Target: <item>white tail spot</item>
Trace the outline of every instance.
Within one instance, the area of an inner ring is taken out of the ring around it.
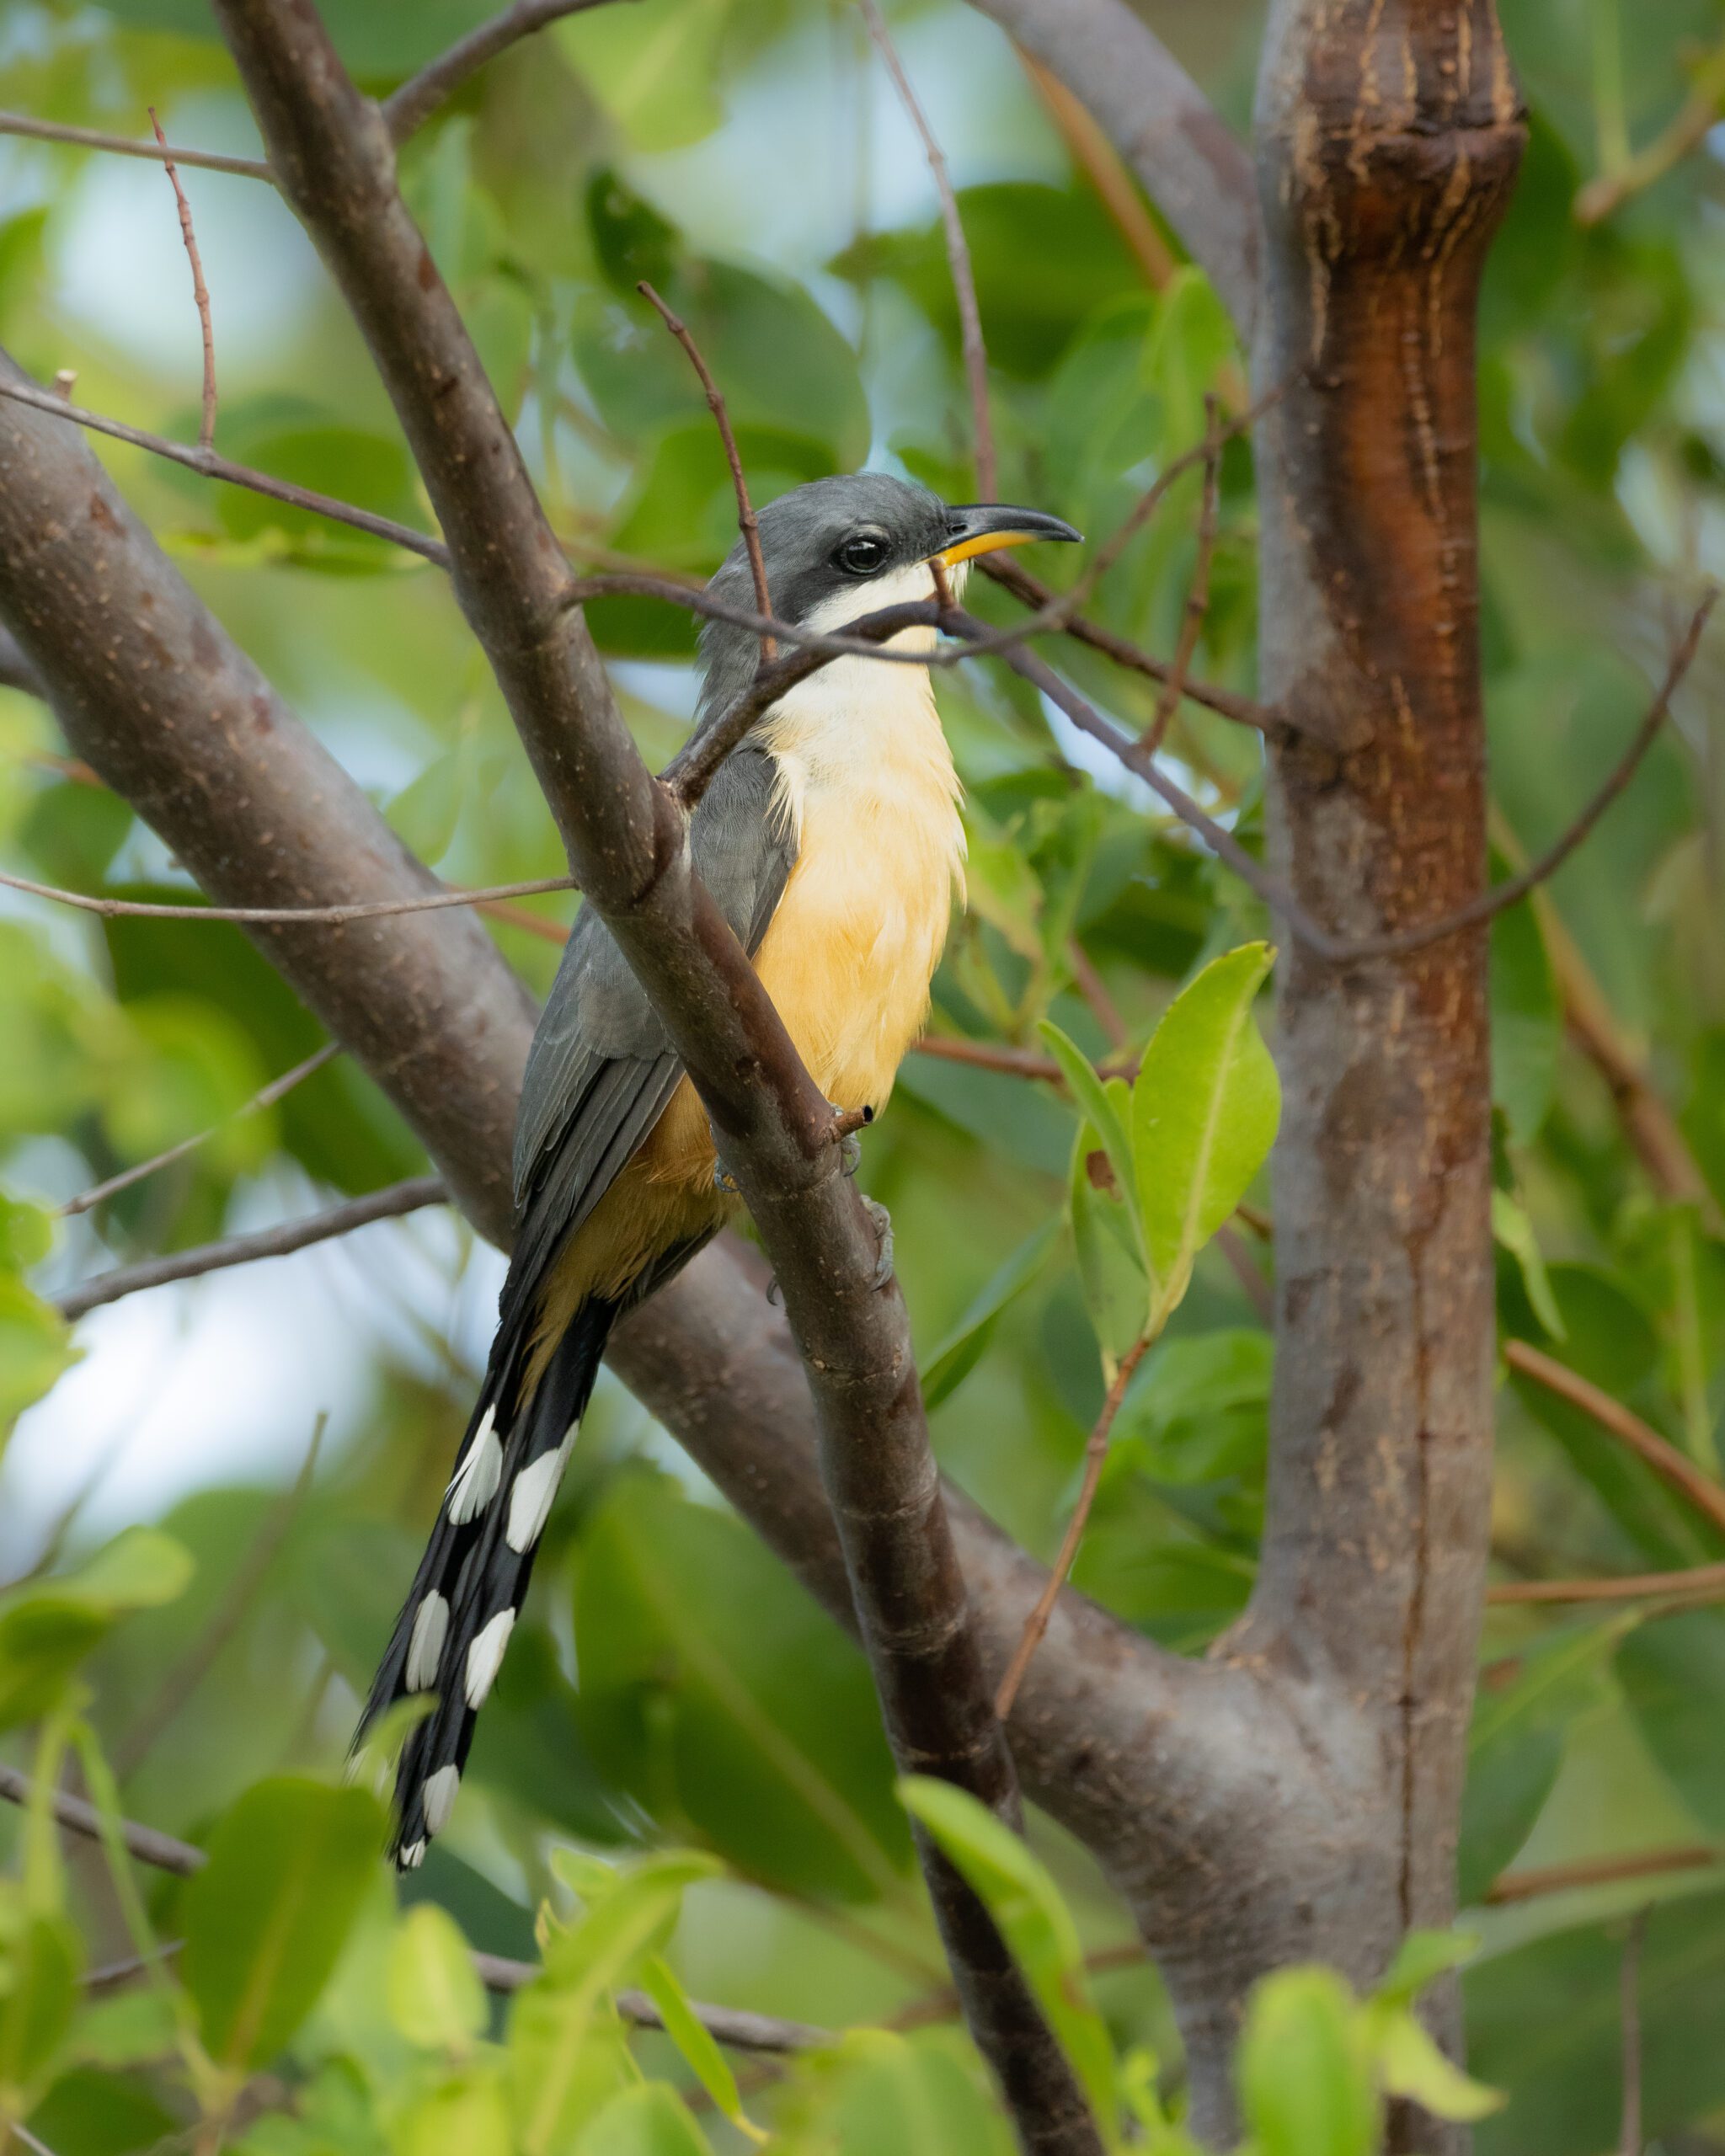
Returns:
[[[466,1665],[465,1694],[468,1707],[477,1710],[483,1705],[497,1676],[515,1620],[515,1611],[508,1608],[491,1618],[469,1646]]]
[[[505,1539],[511,1550],[524,1554],[535,1545],[547,1522],[575,1433],[573,1426],[560,1446],[536,1460],[516,1476],[510,1492]]]
[[[441,1769],[427,1779],[422,1794],[422,1803],[427,1836],[431,1837],[441,1832],[451,1814],[458,1790],[460,1779],[459,1769],[452,1764]]]
[[[416,1611],[406,1660],[404,1682],[408,1692],[419,1692],[430,1689],[435,1682],[446,1636],[450,1614],[449,1604],[442,1594],[433,1590],[424,1598]]]
[[[403,1870],[417,1869],[423,1862],[426,1849],[426,1843],[423,1838],[404,1846],[399,1853],[398,1864]]]
[[[446,1501],[446,1515],[452,1524],[462,1525],[476,1518],[489,1502],[499,1483],[502,1466],[502,1448],[494,1430],[494,1409],[488,1409],[466,1456],[449,1486]]]

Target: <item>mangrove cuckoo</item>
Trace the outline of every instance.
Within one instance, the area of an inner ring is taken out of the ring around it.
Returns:
[[[735,1203],[702,1108],[646,998],[599,917],[584,909],[570,938],[529,1054],[513,1155],[518,1230],[484,1380],[430,1541],[366,1704],[360,1733],[398,1700],[432,1694],[430,1710],[408,1733],[398,1769],[393,1854],[414,1867],[450,1816],[478,1711],[491,1689],[526,1595],[531,1566],[612,1326],[682,1266],[724,1225]],[[836,1105],[880,1110],[924,1018],[964,853],[958,783],[926,667],[846,655],[788,691],[724,761],[690,819],[692,863],[752,960],[813,1079]],[[829,632],[895,601],[934,595],[933,562],[957,572],[975,554],[1026,541],[1080,536],[1053,516],[996,504],[951,508],[922,488],[879,474],[818,480],[779,498],[760,513],[760,536],[774,614],[791,624]],[[724,714],[755,675],[760,646],[752,631],[711,620],[702,627],[697,728]],[[755,603],[749,565],[740,543],[708,587],[715,598],[745,609]],[[900,648],[932,649],[932,629],[911,629],[894,640]]]

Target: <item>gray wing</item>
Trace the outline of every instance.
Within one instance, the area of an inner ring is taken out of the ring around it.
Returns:
[[[586,1218],[666,1107],[683,1070],[620,950],[595,913],[584,910],[569,939],[530,1053],[515,1142],[515,1185],[520,1225],[510,1284],[531,1283],[568,1235]],[[796,855],[788,820],[773,805],[774,766],[765,750],[746,744],[727,759],[691,819],[692,864],[745,949],[754,954],[776,910]]]

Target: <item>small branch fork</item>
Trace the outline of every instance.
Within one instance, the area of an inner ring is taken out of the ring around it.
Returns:
[[[190,263],[201,338],[203,368],[199,450],[207,454],[212,447],[216,417],[217,392],[211,306],[189,203],[154,107],[150,107],[149,116],[161,153],[163,167],[174,189],[184,247]]]
[[[1203,488],[1194,564],[1169,674],[1161,689],[1151,723],[1141,736],[1141,746],[1152,756],[1160,750],[1168,727],[1183,697],[1188,675],[1209,608],[1211,565],[1217,533],[1220,488],[1220,444],[1216,401],[1213,395],[1205,395],[1206,424]]]
[[[972,413],[974,456],[978,499],[986,503],[997,499],[998,467],[990,409],[987,358],[972,263],[956,198],[943,151],[912,87],[876,0],[857,0],[869,35],[879,51],[905,111],[921,141],[938,197],[946,250],[960,323],[962,352]]]
[[[699,378],[727,459],[737,504],[738,521],[750,570],[758,612],[770,618],[772,608],[756,511],[752,504],[741,460],[724,399],[692,334],[648,280],[639,280],[636,288],[660,316],[667,329],[685,351]],[[762,632],[760,641],[762,664],[770,664],[777,655],[777,643],[772,632]]]

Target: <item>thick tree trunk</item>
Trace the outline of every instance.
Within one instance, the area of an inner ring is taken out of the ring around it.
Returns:
[[[1487,1544],[1493,1322],[1489,1225],[1489,1085],[1485,932],[1475,930],[1400,959],[1335,966],[1290,947],[1279,969],[1284,1127],[1274,1163],[1279,1318],[1269,1507],[1261,1578],[1250,1613],[1223,1652],[1304,1696],[1337,1802],[1323,1847],[1295,1851],[1275,1906],[1176,1976],[1189,2035],[1219,2050],[1252,1967],[1297,1950],[1372,1981],[1407,1928],[1447,1924]],[[1493,0],[1277,0],[1260,71],[1257,152],[1265,230],[1256,388],[1282,392],[1260,428],[1263,693],[1365,718],[1370,744],[1345,758],[1291,739],[1273,751],[1269,820],[1275,867],[1327,928],[1358,937],[1407,927],[1452,910],[1477,892],[1486,867],[1484,744],[1478,659],[1473,316],[1481,268],[1516,172],[1525,131]],[[1458,2141],[1420,2115],[1391,2120],[1391,2149],[1450,2149]],[[1226,2127],[1227,2095],[1201,2054],[1194,2077],[1207,2132]]]

